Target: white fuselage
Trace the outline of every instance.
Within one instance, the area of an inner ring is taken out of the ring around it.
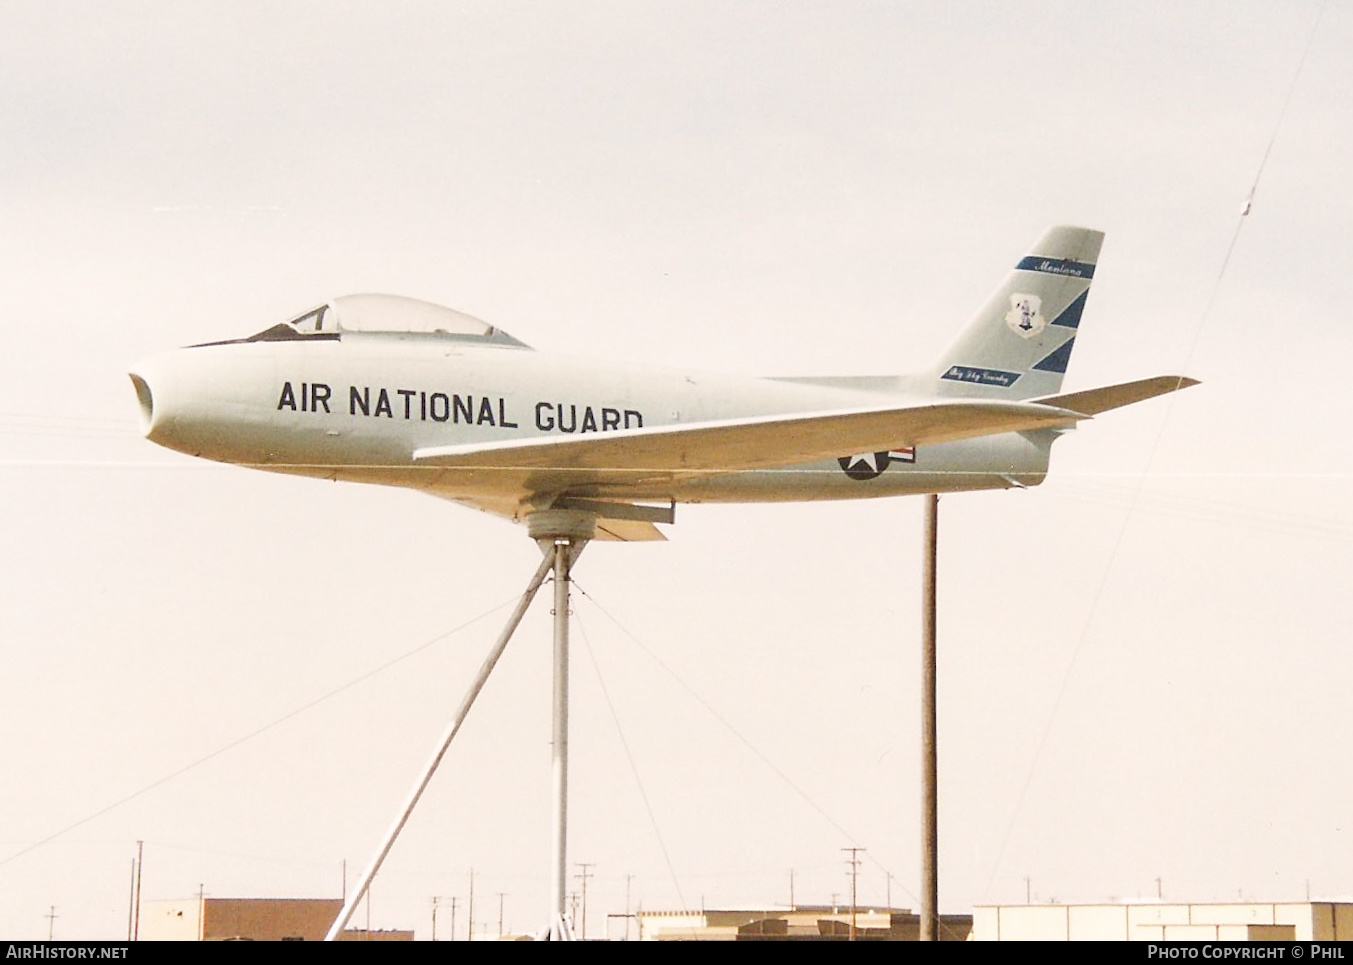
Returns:
[[[918,396],[902,377],[827,384],[793,380],[735,377],[598,363],[510,346],[488,346],[446,335],[346,333],[339,340],[243,341],[180,349],[145,360],[134,375],[147,435],[152,441],[196,456],[280,472],[415,488],[516,516],[531,495],[516,477],[494,472],[492,468],[445,470],[416,465],[412,454],[422,448],[565,436],[715,420],[873,406]],[[739,502],[825,500],[1036,485],[1046,473],[1054,432],[1037,430],[863,455],[841,452],[842,459],[732,473],[593,486],[581,495],[691,502]]]

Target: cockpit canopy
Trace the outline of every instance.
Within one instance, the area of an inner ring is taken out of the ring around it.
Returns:
[[[432,303],[401,296],[378,294],[359,294],[338,297],[286,323],[282,323],[251,337],[248,341],[270,341],[312,337],[336,339],[344,332],[417,334],[479,340],[506,346],[527,347],[506,332],[470,315]]]

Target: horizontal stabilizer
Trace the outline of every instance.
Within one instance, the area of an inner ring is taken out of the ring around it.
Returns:
[[[943,402],[762,417],[567,436],[515,440],[491,444],[428,447],[414,451],[413,458],[420,465],[450,468],[530,470],[538,489],[553,472],[561,489],[579,481],[631,478],[636,474],[653,475],[706,474],[798,465],[848,454],[951,441],[1001,433],[1067,427],[1088,417],[1064,408],[1027,402],[954,398]]]
[[[1090,416],[1199,384],[1198,380],[1180,376],[1162,376],[1067,394],[1045,397],[1035,400],[1039,404],[1059,407]]]

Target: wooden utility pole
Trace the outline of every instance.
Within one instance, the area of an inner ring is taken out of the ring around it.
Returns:
[[[135,909],[137,866],[137,860],[132,858],[129,891],[128,918],[128,929],[127,936],[128,942],[132,940],[133,936]]]
[[[857,881],[859,864],[858,854],[866,849],[858,847],[849,847],[840,849],[851,854],[849,859],[851,883],[851,921],[849,937],[850,941],[857,941]]]
[[[141,890],[143,866],[143,841],[138,840],[137,844],[138,848],[136,863],[134,918],[132,941],[139,941],[139,922],[141,902]]]
[[[626,923],[625,940],[628,942],[630,933],[630,921],[633,916],[631,912],[631,885],[634,875],[631,873],[626,873],[626,889],[625,912]],[[1308,900],[1309,898],[1309,883],[1308,885]]]
[[[938,848],[937,733],[936,695],[937,685],[937,659],[936,630],[938,495],[933,494],[926,496],[924,552],[923,556],[922,647],[922,729],[923,797],[922,872],[920,941],[938,941],[938,883],[937,852]]]
[[[582,940],[586,940],[587,910],[587,883],[589,878],[593,876],[589,869],[595,866],[595,863],[576,863],[581,870],[575,877],[581,880],[581,900],[582,916],[577,937]]]

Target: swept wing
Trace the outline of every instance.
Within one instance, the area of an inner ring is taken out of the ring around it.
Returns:
[[[1038,403],[997,400],[959,399],[949,401],[726,420],[535,440],[422,448],[412,453],[416,463],[431,467],[530,471],[533,489],[563,491],[573,486],[687,475],[702,475],[798,465],[849,453],[944,442],[1008,432],[1065,427],[1089,417],[1066,408]]]

